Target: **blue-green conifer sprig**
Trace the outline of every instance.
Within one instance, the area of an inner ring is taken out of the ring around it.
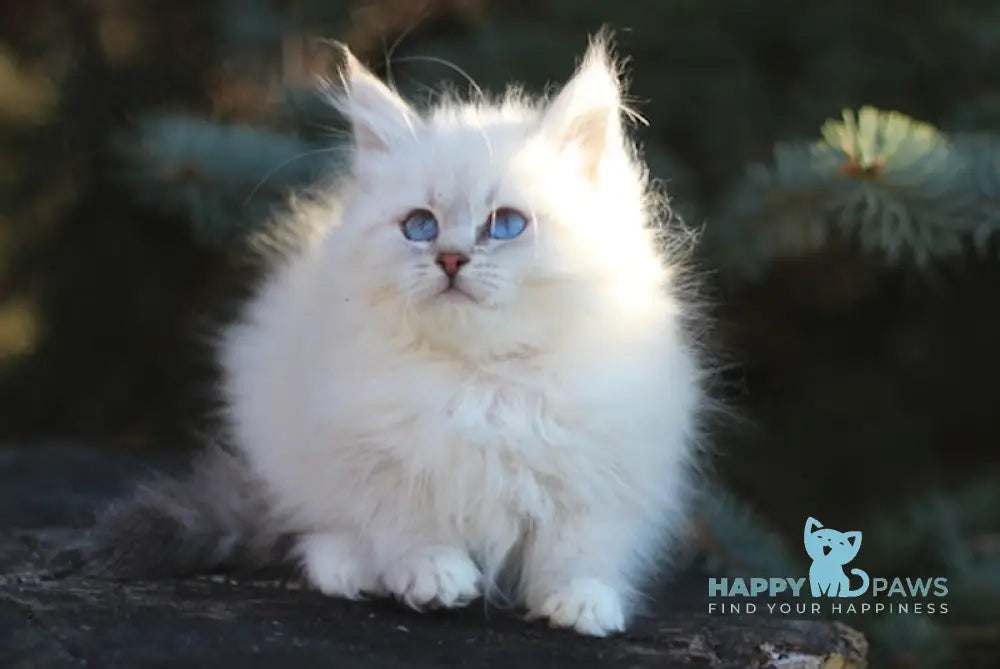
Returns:
[[[258,228],[268,220],[274,207],[282,203],[290,192],[313,183],[337,165],[337,149],[293,135],[239,125],[225,125],[202,119],[173,116],[153,116],[140,121],[136,135],[119,137],[117,144],[127,170],[125,177],[140,200],[168,212],[187,217],[198,238],[210,244],[220,244]]]
[[[696,536],[692,554],[685,556],[689,559],[701,559],[707,572],[732,576],[749,577],[765,575],[798,574],[804,569],[804,560],[795,558],[783,538],[765,523],[746,502],[737,498],[719,484],[708,485],[698,496],[694,504],[697,519]]]
[[[748,276],[758,275],[770,261],[783,256],[803,256],[836,239],[857,244],[864,253],[877,254],[890,264],[911,261],[920,268],[937,258],[959,254],[969,249],[986,253],[1000,228],[1000,142],[990,135],[950,137],[902,114],[865,107],[857,112],[845,111],[841,121],[829,121],[822,127],[822,140],[815,143],[779,143],[775,148],[772,166],[752,165],[729,199],[728,205],[708,227],[710,251],[722,264]]]
[[[983,254],[990,253],[991,245],[1000,226],[1000,136],[981,134],[967,134],[956,137],[956,145],[966,159],[970,177],[965,184],[969,191],[967,199],[973,203],[968,214],[972,220],[972,237],[976,250]]]

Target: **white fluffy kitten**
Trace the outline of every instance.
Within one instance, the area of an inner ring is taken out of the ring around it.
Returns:
[[[505,584],[504,594],[530,614],[585,634],[604,635],[624,629],[641,586],[682,523],[701,405],[701,368],[683,324],[686,314],[656,240],[656,220],[644,172],[623,129],[620,81],[605,46],[595,40],[575,75],[551,101],[526,101],[511,93],[499,104],[449,102],[418,112],[347,54],[342,87],[331,99],[353,126],[352,164],[328,201],[300,212],[315,234],[274,272],[220,346],[236,461],[246,467],[235,500],[179,511],[169,504],[194,506],[187,495],[152,486],[139,495],[143,513],[166,515],[189,534],[223,532],[207,549],[190,549],[189,567],[220,564],[239,547],[272,548],[273,541],[244,534],[288,535],[309,583],[330,596],[391,595],[417,609],[461,606]],[[128,530],[145,521],[119,507],[104,528],[123,563]]]

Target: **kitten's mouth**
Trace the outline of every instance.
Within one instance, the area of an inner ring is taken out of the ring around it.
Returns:
[[[448,301],[467,302],[478,303],[478,300],[474,296],[458,287],[453,285],[452,285],[445,288],[438,293],[438,297]]]
[[[437,297],[449,301],[478,303],[479,301],[475,296],[458,286],[457,282],[453,281],[449,281],[447,285],[442,290],[438,292]]]
[[[824,555],[825,556],[829,555],[830,552],[832,552],[832,547],[828,545],[824,545],[822,550]]]

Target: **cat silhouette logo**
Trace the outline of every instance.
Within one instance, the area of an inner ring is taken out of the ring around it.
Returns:
[[[804,532],[804,543],[807,554],[814,560],[809,570],[809,578],[812,597],[856,597],[865,593],[869,589],[870,579],[865,571],[855,568],[850,572],[863,580],[859,589],[850,590],[850,580],[843,567],[856,557],[861,545],[862,535],[860,531],[841,532],[830,528],[826,528],[815,518],[809,517],[806,522]]]

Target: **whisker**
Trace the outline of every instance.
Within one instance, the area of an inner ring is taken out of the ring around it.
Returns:
[[[631,121],[646,127],[650,126],[649,121],[637,111],[624,104],[622,104],[620,108],[623,114]]]
[[[345,139],[350,137],[351,133],[349,130],[331,125],[327,124],[314,124],[315,129],[321,132],[326,137],[334,139]]]
[[[500,275],[499,272],[486,270],[480,270],[477,268],[476,276],[485,280],[491,280],[499,278]]]
[[[425,95],[428,101],[435,99],[439,92],[434,86],[426,84],[413,77],[406,77],[415,87],[414,93],[417,94]]]
[[[467,213],[467,217],[474,236],[475,238],[477,235],[476,231],[479,226],[478,222],[475,217],[473,203],[470,199],[466,201]]]
[[[423,13],[417,17],[415,21],[398,36],[390,47],[386,50],[386,54],[384,60],[384,65],[386,72],[386,79],[391,87],[396,88],[392,71],[391,62],[396,50],[402,43],[427,17],[430,9],[425,7]]]
[[[265,185],[267,181],[283,168],[300,159],[319,154],[326,153],[335,153],[340,151],[339,147],[327,147],[325,148],[312,150],[304,152],[283,161],[264,175],[256,184],[243,202],[244,205],[248,204],[259,189]]]
[[[486,145],[487,151],[490,158],[490,163],[493,164],[495,156],[492,144],[481,122],[477,121],[476,125],[480,135]]]
[[[469,74],[457,65],[445,59],[433,56],[405,56],[407,57],[396,58],[396,62],[424,61],[439,64],[449,68],[463,77],[477,93],[481,98],[485,97],[483,90]]]
[[[537,224],[537,217],[533,209],[529,205],[528,209],[528,213],[533,224],[531,227],[532,231],[532,242],[534,257],[537,261],[538,256],[539,242],[539,227]]]

